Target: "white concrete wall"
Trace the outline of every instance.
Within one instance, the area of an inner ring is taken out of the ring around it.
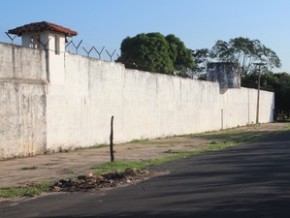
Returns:
[[[256,108],[257,90],[244,88],[238,89],[229,89],[222,94],[217,83],[187,79],[176,77],[125,69],[123,65],[111,62],[105,62],[66,53],[56,54],[52,51],[46,52],[38,50],[3,44],[0,44],[0,143],[0,159],[16,156],[26,156],[41,153],[47,150],[59,150],[59,148],[78,147],[85,147],[109,142],[111,116],[114,116],[114,136],[115,142],[124,142],[136,139],[153,138],[201,132],[245,125],[254,123],[256,118]],[[269,122],[273,120],[272,113],[274,105],[274,93],[261,91],[260,116],[260,122]]]
[[[73,55],[66,54],[65,73],[66,77],[64,86],[49,86],[48,99],[48,148],[55,148],[60,145],[65,146],[86,146],[95,144],[108,143],[111,115],[115,117],[115,142],[122,142],[134,139],[159,137],[220,129],[220,123],[214,123],[208,118],[221,115],[219,110],[213,111],[213,107],[219,108],[219,85],[213,83],[149,73],[125,69],[123,65],[119,64],[99,61]]]
[[[45,152],[46,148],[46,122],[45,107],[46,103],[44,86],[39,84],[24,84],[5,82],[0,82],[0,136],[0,159],[17,156],[29,156]]]
[[[221,120],[222,126],[224,129],[229,128],[237,126],[249,125],[257,123],[256,122],[257,98],[257,89],[239,88],[241,89],[228,89],[225,93],[220,95],[221,97],[221,113],[223,113],[223,116]],[[262,123],[273,122],[274,104],[274,92],[260,91],[260,106],[259,115],[260,113],[259,122]]]
[[[29,80],[33,80],[46,81],[47,77],[47,73],[46,64],[45,52],[37,49],[24,48],[24,47],[0,43],[0,79],[4,80],[5,79],[19,79],[28,81]]]
[[[109,142],[110,124],[111,115],[115,118],[114,126],[115,142],[125,142],[135,139],[152,138],[194,133],[246,125],[254,123],[256,118],[256,107],[257,91],[253,89],[229,89],[224,94],[220,94],[219,85],[215,83],[181,78],[126,69],[121,64],[105,62],[65,53],[65,81],[63,85],[50,85],[48,94],[48,149],[57,150],[59,146],[68,147],[87,146]],[[273,93],[261,91],[261,99],[260,122],[272,122]]]
[[[45,56],[41,51],[29,49],[4,44],[0,44],[0,159],[18,156],[28,156],[44,152],[46,148],[46,85]]]

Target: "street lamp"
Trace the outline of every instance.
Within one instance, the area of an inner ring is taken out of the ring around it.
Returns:
[[[259,122],[259,110],[260,94],[260,88],[261,72],[261,67],[265,65],[265,63],[261,63],[263,62],[259,63],[254,63],[255,66],[258,67],[258,85],[257,100],[256,116],[256,124],[260,123]]]

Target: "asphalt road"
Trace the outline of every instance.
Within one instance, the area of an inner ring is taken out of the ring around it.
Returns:
[[[212,217],[216,218],[223,217],[235,218],[244,217],[248,218],[271,217],[290,217],[290,131],[271,136],[262,141],[217,152],[213,152],[167,164],[161,167],[171,172],[169,174],[144,181],[137,184],[105,191],[92,193],[77,193],[55,194],[30,200],[11,203],[0,203],[0,217],[48,217],[52,218],[59,217],[138,217]]]

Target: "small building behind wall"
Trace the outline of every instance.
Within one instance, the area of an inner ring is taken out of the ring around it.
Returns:
[[[239,63],[225,62],[216,62],[212,63],[208,63],[207,68],[207,81],[216,82],[219,84],[220,90],[220,113],[221,129],[228,128],[234,124],[232,123],[239,123],[241,118],[242,114],[247,114],[238,110],[244,106],[240,106],[238,109],[234,107],[242,102],[240,101],[235,102],[235,105],[231,105],[232,101],[228,99],[234,99],[238,96],[233,97],[234,93],[241,93],[245,92],[241,89],[240,68]],[[249,105],[249,100],[247,96],[243,97],[243,105]],[[231,89],[231,91],[227,90]],[[227,114],[227,116],[224,115]]]
[[[240,67],[238,63],[226,62],[216,62],[214,63],[208,63],[207,68],[207,81],[217,82],[220,84],[220,88],[222,89],[235,88],[240,88],[241,86],[241,71]]]

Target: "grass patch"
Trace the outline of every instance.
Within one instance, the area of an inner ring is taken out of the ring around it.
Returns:
[[[228,142],[216,143],[218,142],[209,145],[208,147],[203,148],[196,151],[197,154],[206,152],[211,151],[216,151],[221,150],[235,146],[239,144],[240,143],[237,143],[233,141],[226,141]]]
[[[22,196],[32,197],[44,192],[49,192],[49,183],[41,183],[39,184],[32,184],[26,187],[20,187],[4,188],[0,188],[0,198],[12,198]]]
[[[289,123],[287,127],[286,126],[285,131],[289,131],[290,129],[290,120]]]
[[[237,144],[233,142],[227,142],[225,143],[219,143],[213,144],[208,146],[194,151],[174,150],[169,149],[169,150],[164,153],[167,153],[171,155],[155,159],[143,161],[117,161],[100,164],[94,166],[90,169],[94,170],[94,174],[100,175],[103,174],[114,172],[122,172],[129,168],[134,169],[144,169],[151,166],[157,166],[162,164],[180,159],[187,158],[200,154],[211,151],[215,151],[231,147]]]
[[[235,129],[226,130],[215,132],[211,132],[200,134],[196,134],[191,136],[193,137],[197,137],[204,138],[211,141],[210,145],[211,144],[217,144],[226,143],[230,142],[238,144],[243,143],[255,141],[261,138],[272,134],[272,132],[266,131],[248,131],[244,128],[237,128]]]
[[[123,172],[127,169],[129,168],[132,169],[144,169],[150,166],[157,165],[159,165],[166,162],[174,160],[173,158],[172,160],[172,156],[168,157],[165,157],[157,159],[144,161],[119,161],[109,162],[93,166],[91,169],[94,170],[94,174],[99,175],[115,172]]]
[[[107,144],[97,144],[90,147],[92,149],[96,149],[100,148],[109,147],[109,145]],[[85,147],[84,149],[86,149]]]
[[[178,150],[170,149],[166,151],[163,153],[170,154],[178,154],[183,153],[188,151],[182,150]]]
[[[72,152],[73,151],[80,151],[90,149],[97,149],[105,147],[107,147],[110,145],[106,144],[94,144],[94,145],[87,147],[77,147],[73,148]]]
[[[132,144],[138,144],[147,145],[145,144],[152,145],[161,145],[171,143],[172,144],[176,144],[181,142],[178,140],[174,140],[175,137],[178,137],[176,136],[173,136],[164,138],[150,139],[135,139],[129,142]],[[166,139],[170,139],[170,142],[168,140]]]
[[[69,152],[80,151],[90,149],[97,149],[105,147],[107,147],[110,145],[106,144],[95,144],[89,147],[74,147],[70,149],[68,149],[68,153]],[[65,151],[61,151],[63,152],[67,152],[67,151],[63,150]]]
[[[132,139],[134,140],[130,141],[130,143],[135,144],[146,144],[150,142],[148,139]]]
[[[115,161],[113,162],[109,162],[101,164],[96,165],[90,168],[96,172],[94,173],[99,175],[113,172],[117,171],[120,172],[124,171],[128,168],[137,169],[141,169],[146,167],[146,162],[142,161],[125,161],[127,162],[121,161]]]

